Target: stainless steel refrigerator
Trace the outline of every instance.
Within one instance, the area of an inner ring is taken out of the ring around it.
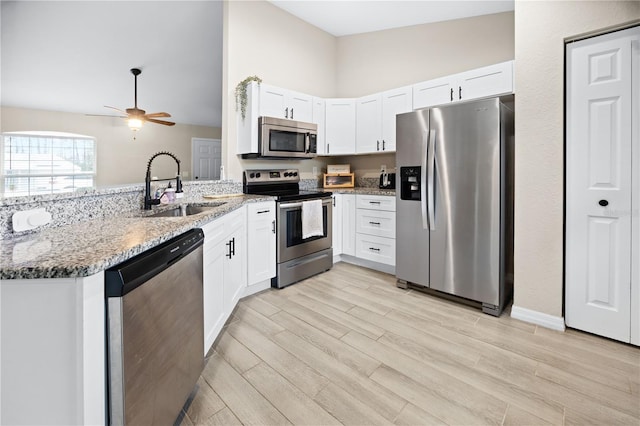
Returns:
[[[398,172],[396,190],[396,273],[399,288],[416,285],[481,303],[483,312],[499,316],[512,295],[513,273],[513,96],[504,98],[492,98],[419,110],[409,113],[397,115],[396,168]]]

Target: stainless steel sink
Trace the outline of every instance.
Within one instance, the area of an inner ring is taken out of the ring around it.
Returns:
[[[189,204],[185,205],[181,205],[175,208],[163,211],[146,216],[144,217],[178,217],[189,216],[198,214],[208,212],[226,203],[223,202],[219,203],[212,203],[205,205],[195,205]]]

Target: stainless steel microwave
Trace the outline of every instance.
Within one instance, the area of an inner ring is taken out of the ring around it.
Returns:
[[[259,117],[258,126],[259,157],[302,159],[317,157],[317,125],[313,123],[309,123],[263,116]]]

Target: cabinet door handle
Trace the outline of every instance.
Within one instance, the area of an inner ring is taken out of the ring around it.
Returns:
[[[454,90],[455,89],[451,88],[450,95],[450,100],[453,101],[453,96]]]
[[[226,244],[226,245],[228,248],[228,252],[225,256],[231,259],[232,255],[231,245],[231,241],[228,241]]]
[[[385,140],[382,140],[382,149],[384,152],[385,148]]]
[[[232,253],[231,253],[234,257],[236,253],[235,252],[235,237],[233,237],[231,241]]]
[[[285,109],[285,118],[288,118],[289,113],[288,112],[289,108],[287,106]]]
[[[332,204],[335,208],[336,203],[335,205],[335,197],[336,196],[332,197]]]
[[[377,144],[377,151],[381,150],[380,149],[380,142],[378,139]]]
[[[459,99],[463,98],[462,97],[462,89],[460,85],[459,87]]]
[[[291,115],[290,113],[291,117],[289,118],[294,119],[294,110],[295,109],[291,108]]]
[[[274,219],[272,222],[272,233],[276,234],[274,233],[276,233],[276,222]]]
[[[261,214],[268,213],[270,212],[269,208],[268,210],[262,210],[257,212],[257,214]]]
[[[604,200],[601,200],[597,203],[601,206],[604,207],[608,206],[609,202],[608,201],[603,199]]]
[[[375,251],[379,252],[380,250],[379,248],[369,247],[369,250]]]
[[[330,151],[329,146],[331,144],[327,143],[327,151],[326,149],[327,153],[328,155]]]
[[[375,222],[369,221],[369,224],[375,225],[379,225],[382,223],[378,222]]]

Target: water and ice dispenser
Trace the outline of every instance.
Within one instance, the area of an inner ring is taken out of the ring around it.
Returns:
[[[421,189],[420,185],[421,169],[420,165],[413,167],[400,167],[400,187],[401,195],[400,193],[401,200],[410,200],[421,201]]]

